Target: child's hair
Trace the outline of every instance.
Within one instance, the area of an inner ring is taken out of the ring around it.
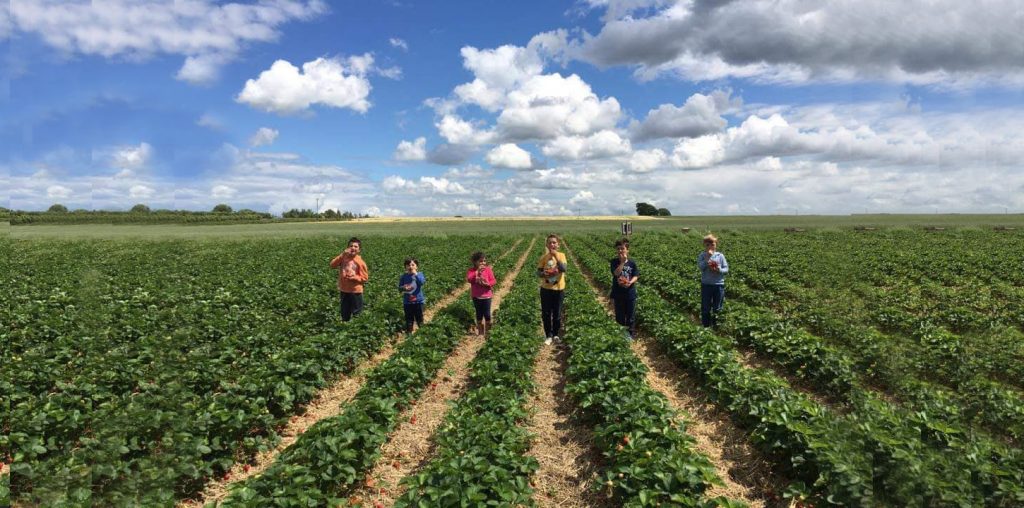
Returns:
[[[361,248],[361,240],[360,240],[356,237],[352,237],[348,240],[347,245],[349,245],[349,246],[354,243],[359,245]]]
[[[486,260],[486,254],[480,251],[476,251],[478,252],[474,252],[471,256],[471,262],[476,263],[479,261],[482,261]]]
[[[710,241],[710,242],[714,242],[716,245],[718,242],[718,238],[713,234],[707,234],[702,240],[706,243]]]
[[[416,258],[412,257],[406,257],[404,261],[404,266],[407,267],[412,263],[417,263],[415,264],[419,265],[419,261]]]
[[[624,246],[629,249],[630,243],[628,239],[620,239],[615,242],[615,248],[617,248],[621,246]]]
[[[547,236],[546,241],[548,241],[553,238],[557,240],[559,236],[553,233],[552,233]]]

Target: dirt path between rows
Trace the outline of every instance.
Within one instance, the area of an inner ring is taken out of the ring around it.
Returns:
[[[602,460],[600,453],[592,444],[593,437],[589,429],[577,422],[573,415],[575,405],[565,391],[567,360],[568,354],[565,349],[547,346],[540,351],[533,373],[537,393],[529,407],[532,416],[528,430],[534,437],[528,454],[538,460],[540,467],[531,480],[535,489],[534,500],[539,507],[599,507],[612,506],[611,502],[594,487]]]
[[[723,496],[748,503],[753,507],[765,507],[770,492],[778,492],[788,483],[773,474],[773,465],[751,445],[746,432],[736,426],[726,414],[709,401],[702,389],[665,354],[653,339],[640,334],[637,340],[633,341],[630,347],[647,368],[646,378],[649,385],[667,398],[671,407],[680,413],[685,432],[696,440],[694,448],[711,460],[724,485],[712,487],[707,493],[708,497]],[[566,245],[566,250],[575,267],[587,281],[589,286],[610,316],[614,316],[614,304],[598,287],[589,272],[585,271],[571,250]]]
[[[230,470],[226,480],[222,479],[208,483],[199,498],[180,501],[177,506],[181,508],[195,508],[222,501],[228,494],[232,486],[249,478],[263,473],[276,459],[279,454],[294,443],[297,439],[317,422],[340,414],[344,404],[354,396],[363,385],[366,374],[389,358],[404,339],[404,333],[399,332],[386,346],[359,365],[351,374],[340,376],[334,383],[320,391],[312,401],[307,405],[304,413],[292,417],[285,428],[279,432],[282,438],[279,444],[271,450],[257,454],[251,462],[237,462]],[[469,288],[468,282],[463,284],[434,303],[424,313],[424,324],[428,323],[439,310],[443,309],[465,293]],[[499,260],[515,251],[522,241],[522,238],[516,240],[510,248],[499,256]]]
[[[450,356],[424,394],[399,416],[400,424],[383,447],[382,452],[373,469],[367,473],[363,485],[350,496],[350,501],[367,506],[393,506],[395,501],[405,492],[405,487],[400,484],[401,479],[422,469],[434,455],[435,441],[433,437],[447,414],[449,403],[464,394],[470,372],[468,366],[485,343],[485,339],[474,333],[468,333]],[[492,301],[492,310],[495,319],[499,319],[498,311],[503,299],[512,288],[514,280],[525,263],[536,242],[534,238],[513,267],[505,276],[494,294]]]

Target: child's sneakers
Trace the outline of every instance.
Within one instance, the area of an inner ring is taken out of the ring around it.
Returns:
[[[545,345],[551,345],[553,340],[551,336],[547,337],[546,338],[544,342]]]

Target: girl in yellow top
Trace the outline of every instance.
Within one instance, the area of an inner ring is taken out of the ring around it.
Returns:
[[[559,238],[553,234],[548,236],[546,241],[547,251],[540,259],[537,266],[537,275],[540,280],[540,287],[541,305],[543,325],[546,337],[545,344],[549,345],[560,340],[561,320],[563,309],[565,282],[565,276],[567,260],[565,254],[559,251]]]

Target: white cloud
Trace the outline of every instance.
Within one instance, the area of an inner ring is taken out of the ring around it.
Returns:
[[[635,172],[642,173],[649,172],[664,167],[668,161],[668,157],[663,150],[657,148],[649,150],[638,150],[632,153],[629,162],[629,168]]]
[[[255,147],[263,146],[272,144],[279,136],[279,132],[278,130],[266,127],[261,127],[250,137],[249,142],[250,146]]]
[[[728,92],[716,91],[709,95],[695,94],[688,98],[682,107],[677,107],[671,104],[663,104],[649,112],[645,120],[633,126],[634,140],[641,141],[664,138],[696,137],[721,131],[728,123],[721,115],[730,107],[737,106],[736,101],[731,101]]]
[[[571,204],[575,205],[592,202],[594,199],[594,195],[592,191],[581,190],[574,195],[569,201]]]
[[[53,185],[46,188],[46,194],[48,198],[60,199],[64,199],[70,197],[73,191],[69,188],[65,186],[59,185]]]
[[[479,179],[490,178],[494,176],[494,171],[492,170],[486,169],[478,165],[472,164],[462,168],[451,168],[445,172],[444,176],[451,179]]]
[[[696,138],[683,139],[677,145],[670,160],[674,166],[680,168],[702,168],[711,166],[722,161],[725,156],[722,139],[718,136],[710,135]]]
[[[327,4],[320,0],[265,0],[256,4],[216,3],[205,0],[177,1],[173,2],[146,0],[109,0],[89,2],[67,2],[59,0],[10,1],[10,16],[6,23],[11,31],[37,34],[45,44],[67,53],[136,60],[145,60],[156,54],[184,55],[187,59],[176,77],[192,83],[204,83],[216,78],[219,67],[235,58],[249,43],[276,41],[280,35],[278,27],[288,22],[310,20],[328,11]],[[5,23],[0,14],[0,34]]]
[[[508,94],[507,105],[498,116],[497,127],[503,140],[552,139],[559,136],[573,136],[586,135],[603,130],[613,129],[622,115],[620,105],[614,97],[599,99],[588,84],[575,74],[565,77],[557,73],[533,77]]]
[[[468,192],[461,184],[451,181],[446,178],[426,177],[421,177],[416,180],[411,180],[395,175],[384,178],[381,184],[382,189],[387,193],[394,194],[407,194],[416,195],[433,194],[450,195],[467,194]]]
[[[371,107],[367,98],[372,88],[366,75],[372,68],[373,59],[371,55],[367,55],[351,57],[347,60],[320,58],[304,64],[301,70],[285,60],[278,60],[267,70],[262,72],[258,78],[248,80],[236,100],[261,110],[282,114],[289,114],[304,111],[315,105],[321,105],[338,108],[347,108],[363,113]]]
[[[542,146],[542,151],[545,155],[564,160],[573,160],[603,158],[630,153],[632,149],[629,141],[620,137],[616,132],[609,130],[604,130],[587,136],[561,136],[550,141]]]
[[[426,143],[425,137],[420,137],[411,142],[403,140],[398,145],[393,155],[394,160],[399,161],[420,161],[425,160],[427,156],[425,147]]]
[[[363,210],[363,213],[375,217],[398,217],[407,215],[404,211],[393,208],[381,208],[377,206],[371,206]]]
[[[404,51],[408,51],[409,47],[406,41],[400,38],[391,37],[389,40],[390,45],[393,47],[398,48]]]
[[[675,73],[686,79],[698,81],[737,77],[784,83],[814,81],[886,80],[914,83],[940,83],[951,87],[987,81],[1020,85],[1024,80],[1020,63],[1024,50],[1024,31],[1019,30],[1024,14],[1015,0],[987,0],[983,7],[955,0],[914,0],[895,2],[884,0],[809,3],[802,0],[750,0],[746,1],[678,0],[671,2],[613,2],[609,7],[604,25],[596,36],[587,34],[571,44],[573,56],[601,66],[624,65],[636,67],[640,76],[652,77],[662,73]]]
[[[202,54],[204,55],[191,56],[187,57],[184,63],[177,73],[175,77],[179,80],[198,85],[210,83],[216,81],[224,64],[231,60],[230,56],[221,54]]]
[[[144,185],[138,184],[140,185],[133,185],[129,190],[129,197],[136,199],[146,199],[150,198],[155,194],[155,190],[151,187]]]
[[[497,146],[487,153],[485,157],[486,162],[496,167],[511,169],[528,169],[534,166],[529,152],[512,143],[507,143]]]
[[[116,168],[126,171],[134,171],[143,168],[149,161],[153,153],[152,146],[145,142],[143,142],[136,146],[125,146],[116,148],[111,152],[110,159],[110,164]]]
[[[478,130],[473,123],[466,121],[455,115],[444,115],[440,121],[435,124],[440,135],[450,143],[458,145],[478,145],[488,143],[492,141],[494,137],[493,132]]]
[[[227,185],[216,185],[211,188],[210,195],[215,198],[220,199],[229,199],[233,197],[237,194],[237,190]]]

